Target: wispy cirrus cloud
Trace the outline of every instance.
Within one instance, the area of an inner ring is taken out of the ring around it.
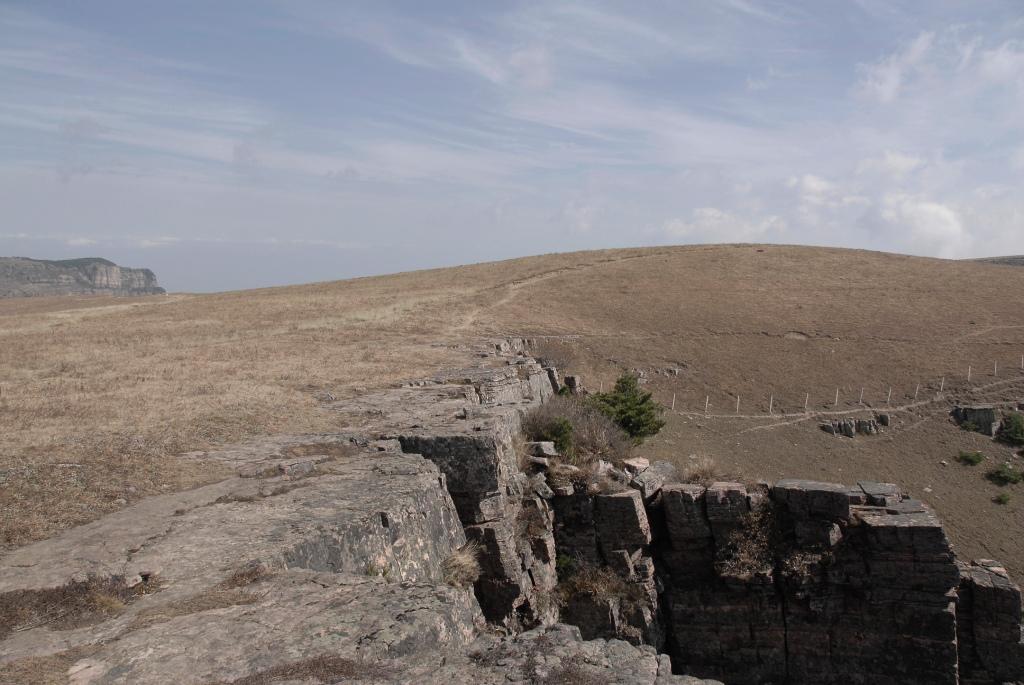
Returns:
[[[468,261],[530,252],[680,241],[755,240],[840,244],[945,256],[974,256],[992,247],[1024,253],[1024,200],[1013,190],[1024,185],[1024,30],[1013,0],[960,7],[860,0],[838,12],[809,1],[758,0],[642,5],[613,1],[437,5],[227,0],[174,11],[156,5],[122,13],[103,3],[72,10],[45,2],[0,7],[0,201],[12,218],[11,235],[30,230],[65,248],[128,246],[166,255],[201,244],[308,250],[382,244]],[[393,268],[384,250],[376,257],[381,272]]]

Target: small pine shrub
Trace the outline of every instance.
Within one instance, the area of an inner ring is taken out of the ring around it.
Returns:
[[[1006,462],[999,467],[988,473],[988,479],[999,485],[1003,486],[1020,483],[1024,478],[1024,474]]]
[[[568,454],[571,452],[573,443],[573,426],[567,418],[563,417],[556,417],[538,433],[537,439],[543,441],[548,441],[553,442],[556,449],[560,454]]]
[[[982,452],[976,451],[961,451],[957,458],[960,463],[967,465],[974,466],[980,464],[985,458]]]
[[[610,392],[592,395],[590,401],[617,424],[638,444],[645,438],[657,434],[666,423],[659,417],[665,408],[652,399],[652,393],[641,391],[637,376],[630,374],[623,374],[616,382],[614,389]]]
[[[1002,493],[993,498],[994,502],[1001,505],[1005,505],[1009,503],[1011,498],[1008,493]]]
[[[1024,445],[1024,414],[1017,412],[1013,412],[1004,417],[999,435],[1002,441],[1012,445]]]
[[[964,421],[959,424],[960,429],[969,432],[978,432],[978,426],[973,421],[969,421]]]

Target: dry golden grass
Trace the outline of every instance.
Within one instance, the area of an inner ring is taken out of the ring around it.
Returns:
[[[61,587],[53,589],[6,593],[0,596],[0,640],[12,632],[44,625],[60,630],[73,628],[99,621],[121,612],[126,605],[142,595],[159,589],[156,583],[140,583],[130,588],[122,576],[92,577],[79,581],[72,581]]]
[[[812,409],[829,410],[837,386],[841,388],[840,409],[854,411],[861,386],[866,386],[866,402],[879,406],[891,384],[894,404],[907,402],[920,381],[922,395],[933,395],[944,375],[947,393],[998,400],[1020,397],[1024,384],[1000,386],[985,396],[969,389],[961,376],[972,363],[975,386],[1016,375],[1024,349],[1024,311],[1016,294],[1024,291],[1024,268],[907,257],[859,251],[775,246],[700,246],[575,253],[323,284],[200,296],[178,295],[130,300],[78,298],[0,301],[0,542],[16,546],[99,516],[142,496],[194,486],[224,476],[217,469],[173,455],[262,434],[340,429],[320,404],[325,392],[344,396],[466,362],[463,354],[445,346],[488,335],[547,336],[541,349],[596,390],[630,368],[646,369],[657,400],[678,405],[662,434],[644,443],[641,455],[685,462],[687,454],[707,454],[725,472],[749,478],[799,476],[850,482],[861,479],[897,481],[937,507],[960,551],[1004,560],[1013,571],[1024,569],[1024,552],[1016,542],[1024,525],[1024,506],[991,504],[991,485],[972,470],[941,467],[961,449],[991,449],[993,458],[1010,459],[1009,450],[944,425],[944,408],[897,416],[902,424],[875,440],[838,441],[805,421],[765,428],[762,418],[714,418],[733,412],[739,394],[744,415],[765,415],[773,393],[775,413],[800,411],[807,391]],[[1001,372],[996,380],[990,364],[999,359]],[[712,417],[702,416],[706,396]]]
[[[680,478],[681,482],[706,486],[719,479],[717,468],[714,460],[705,456],[689,460],[682,468]]]
[[[380,681],[387,678],[389,671],[380,665],[357,661],[332,655],[321,655],[282,665],[225,683],[220,683],[216,685],[268,685],[285,682],[308,682],[313,681],[324,684],[355,680]]]
[[[98,651],[100,645],[89,645],[46,656],[21,658],[0,664],[0,683],[15,685],[65,685],[69,682],[68,671],[75,663]]]
[[[0,300],[0,548],[16,546],[96,518],[143,496],[193,487],[227,475],[216,467],[174,458],[176,454],[284,431],[325,431],[339,428],[331,414],[319,408],[325,392],[340,396],[421,376],[447,364],[465,363],[465,356],[446,347],[480,331],[475,319],[519,284],[560,268],[561,257],[549,257],[291,287],[208,295],[175,295],[132,299],[75,297]],[[582,256],[584,262],[619,258],[610,252]]]

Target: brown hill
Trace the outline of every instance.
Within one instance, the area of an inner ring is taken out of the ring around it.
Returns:
[[[849,482],[861,479],[896,481],[936,507],[964,556],[1000,558],[1019,576],[1024,570],[1024,553],[1015,542],[1022,529],[1024,485],[1000,489],[983,476],[1012,452],[976,433],[961,432],[947,417],[955,398],[1009,402],[1023,395],[1024,313],[1019,306],[1024,270],[975,262],[936,260],[850,250],[745,245],[658,248],[575,253],[295,287],[210,295],[135,300],[0,301],[3,343],[0,349],[0,423],[14,428],[0,435],[0,467],[6,480],[0,522],[6,544],[15,545],[90,518],[149,493],[216,479],[217,469],[170,455],[261,433],[331,429],[333,418],[318,408],[324,399],[422,374],[451,360],[450,345],[486,334],[521,334],[541,338],[541,352],[582,373],[590,388],[609,385],[622,370],[638,369],[662,403],[676,403],[665,430],[640,450],[687,463],[692,455],[710,455],[720,470],[750,479],[800,476]],[[803,415],[804,401],[823,417],[866,416],[872,409],[892,413],[894,425],[883,435],[841,440],[818,430],[818,417]],[[961,449],[982,449],[989,461],[974,468],[955,460]],[[991,501],[1001,491],[1012,495],[1007,506]]]

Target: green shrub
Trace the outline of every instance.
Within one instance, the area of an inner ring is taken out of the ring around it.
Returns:
[[[1013,484],[1017,484],[1024,480],[1024,474],[1007,463],[1004,463],[998,468],[988,473],[988,478],[993,482],[1002,486]]]
[[[589,400],[601,411],[610,418],[630,436],[638,445],[645,438],[658,433],[665,424],[659,417],[665,408],[653,400],[651,393],[642,391],[639,386],[639,379],[633,374],[623,374],[616,382],[612,392],[593,394]]]
[[[957,458],[962,464],[974,466],[980,464],[985,458],[982,452],[976,451],[961,451]]]
[[[1005,505],[1009,503],[1011,499],[1009,493],[1002,493],[993,498],[994,502],[1001,505]]]
[[[541,440],[554,442],[557,450],[570,463],[577,466],[584,466],[601,459],[613,462],[618,462],[629,457],[631,446],[630,440],[616,424],[592,404],[573,397],[556,397],[532,410],[524,419],[523,431],[529,440]]]
[[[960,423],[959,425],[960,429],[965,431],[972,432],[978,432],[978,426],[972,421],[967,420]]]
[[[567,454],[572,450],[573,440],[573,426],[567,418],[563,417],[554,417],[552,421],[541,429],[536,435],[536,440],[553,442],[556,449],[561,454]]]
[[[1014,445],[1024,445],[1024,415],[1018,412],[1013,412],[1004,417],[999,435],[1000,439],[1004,442]]]

